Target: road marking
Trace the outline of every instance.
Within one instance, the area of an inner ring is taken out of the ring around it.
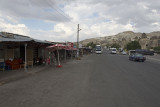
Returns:
[[[158,59],[153,58],[149,57],[147,57],[148,59],[160,62],[160,60]]]

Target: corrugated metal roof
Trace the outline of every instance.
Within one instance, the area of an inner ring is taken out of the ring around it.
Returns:
[[[9,34],[11,35],[9,36],[7,36],[1,32],[0,33],[0,42],[25,42],[32,41],[40,43],[53,44],[51,42],[45,41],[40,40],[31,38],[27,36],[20,35],[8,33]],[[7,34],[7,33],[6,32],[6,34]]]
[[[22,36],[14,34],[13,33],[12,37],[8,37],[0,32],[0,41],[3,42],[19,42],[32,41],[32,38],[26,36]]]
[[[32,40],[39,43],[40,43],[53,44],[53,43],[46,41],[35,39]]]

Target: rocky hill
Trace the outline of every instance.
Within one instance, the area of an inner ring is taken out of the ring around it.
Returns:
[[[119,45],[123,48],[124,48],[128,42],[134,41],[136,41],[134,40],[139,41],[140,45],[141,45],[142,49],[152,48],[153,47],[160,46],[160,31],[148,33],[137,33],[130,31],[125,31],[127,32],[123,32],[115,35],[110,36],[100,37],[88,39],[81,41],[79,42],[83,45],[85,45],[90,42],[93,42],[97,44],[101,44],[103,46],[110,46],[114,43],[120,44]]]

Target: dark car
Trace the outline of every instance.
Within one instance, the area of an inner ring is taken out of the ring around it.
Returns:
[[[140,61],[144,62],[146,60],[146,56],[145,58],[142,54],[137,53],[133,53],[135,54],[131,54],[129,57],[129,60],[136,61]]]
[[[154,51],[152,51],[144,49],[136,49],[135,52],[138,53],[142,54],[143,55],[154,55]]]

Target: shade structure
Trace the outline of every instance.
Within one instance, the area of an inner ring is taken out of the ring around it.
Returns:
[[[47,47],[48,49],[53,48],[58,49],[56,48],[61,49],[65,49],[66,45],[60,44],[55,44]]]
[[[56,44],[54,45],[48,46],[47,49],[52,50],[52,51],[57,50],[57,51],[58,57],[58,63],[57,67],[59,68],[63,66],[60,64],[59,55],[59,51],[58,50],[61,49],[65,49],[66,47],[66,45],[60,44]]]
[[[59,50],[63,49],[68,50],[77,50],[75,47],[74,49],[72,45],[67,45],[59,44],[55,44],[50,46],[49,46],[45,49],[51,50],[49,51],[53,51],[57,50],[58,58],[58,63],[57,67],[59,67],[59,68],[63,66],[60,64],[59,55]]]
[[[73,48],[73,47],[69,45],[57,44],[53,44],[55,45],[48,46],[47,49],[52,50],[53,50],[53,51],[58,49],[58,50],[62,49],[69,50],[77,50],[77,48]]]
[[[71,46],[66,46],[65,49],[68,50],[77,50],[77,48],[69,47]]]

